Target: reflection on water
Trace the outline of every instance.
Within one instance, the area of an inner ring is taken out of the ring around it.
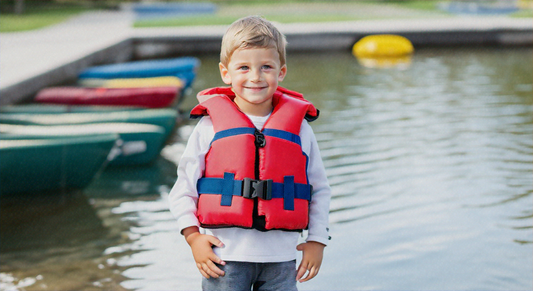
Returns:
[[[113,262],[102,256],[106,244],[121,243],[120,237],[110,231],[104,224],[98,213],[102,205],[89,200],[81,192],[72,192],[55,195],[46,195],[30,197],[2,197],[0,217],[2,274],[0,284],[1,290],[13,290],[15,286],[30,290],[83,290],[92,285],[113,288],[119,287],[118,283],[122,277],[119,270],[106,272],[102,270]]]
[[[503,50],[477,51],[463,50],[444,56],[438,51],[419,51],[410,69],[404,71],[372,70],[356,67],[343,77],[344,86],[337,90],[336,77],[322,94],[326,96],[322,107],[323,118],[314,127],[318,137],[334,194],[331,207],[331,221],[340,239],[332,241],[328,263],[331,273],[320,278],[316,286],[327,288],[328,279],[347,283],[338,289],[354,286],[363,289],[487,289],[514,290],[530,289],[533,284],[532,269],[532,198],[533,143],[531,50],[522,51],[522,55]],[[335,246],[353,254],[351,260],[346,260],[346,255],[335,250]],[[346,271],[358,275],[346,277]]]
[[[332,241],[328,248],[320,275],[308,283],[299,285],[300,290],[425,290],[432,289],[465,290],[530,290],[533,285],[533,120],[532,49],[490,49],[451,49],[417,50],[409,69],[365,69],[349,54],[289,55],[289,70],[284,86],[303,93],[321,109],[321,118],[313,123],[333,192],[330,217]],[[46,290],[183,290],[200,289],[200,279],[188,247],[177,231],[175,220],[168,210],[166,196],[176,177],[175,165],[194,123],[179,128],[174,140],[166,147],[157,163],[148,167],[109,170],[101,174],[83,193],[45,198],[1,200],[1,289]],[[221,85],[216,57],[203,57],[195,90]],[[189,97],[183,104],[184,109],[192,107],[196,101]]]

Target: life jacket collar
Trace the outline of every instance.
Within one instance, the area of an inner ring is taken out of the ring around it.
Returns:
[[[197,98],[200,104],[199,104],[192,109],[190,114],[190,118],[199,118],[203,116],[208,114],[207,110],[203,103],[214,97],[229,98],[232,102],[235,98],[235,94],[232,89],[233,88],[229,87],[217,87],[206,89],[202,91],[197,94]],[[315,108],[313,104],[306,100],[301,93],[294,91],[278,86],[274,94],[272,100],[272,104],[275,108],[279,101],[281,96],[284,95],[303,101],[309,105],[308,110],[306,114],[305,119],[310,122],[316,120],[319,115],[319,110]]]

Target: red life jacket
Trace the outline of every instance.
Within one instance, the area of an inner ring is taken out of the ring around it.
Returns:
[[[292,230],[302,230],[308,226],[308,212],[312,189],[307,177],[307,168],[308,158],[302,150],[299,134],[303,118],[313,122],[318,116],[318,110],[299,93],[279,87],[273,97],[273,111],[261,131],[257,129],[246,115],[242,113],[233,101],[235,96],[230,88],[214,88],[200,92],[198,98],[200,102],[191,112],[191,117],[210,116],[212,120],[215,134],[205,160],[205,174],[198,182],[197,186],[199,195],[197,216],[202,228],[234,227],[253,228],[264,231],[273,229]]]

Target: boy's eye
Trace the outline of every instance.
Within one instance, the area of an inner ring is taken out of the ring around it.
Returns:
[[[263,69],[265,70],[273,68],[269,65],[263,65],[262,68]]]
[[[250,68],[247,66],[243,66],[239,67],[239,70],[247,70]]]

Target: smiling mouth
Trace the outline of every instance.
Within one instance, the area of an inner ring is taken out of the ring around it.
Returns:
[[[254,90],[256,91],[265,89],[268,87],[264,86],[266,87],[243,87],[250,90]]]

